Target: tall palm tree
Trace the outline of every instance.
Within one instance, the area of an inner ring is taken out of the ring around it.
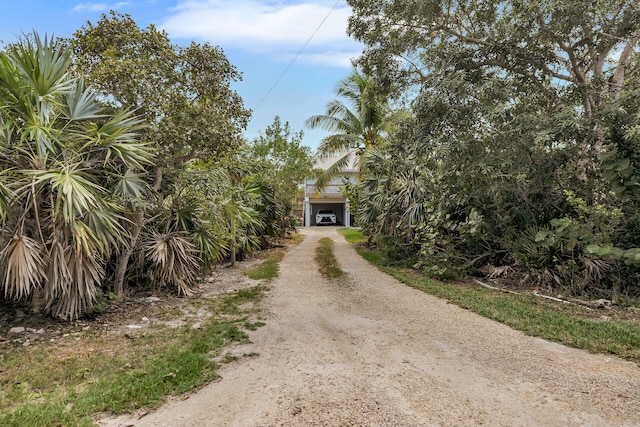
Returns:
[[[327,185],[345,167],[352,161],[358,162],[360,170],[363,173],[363,163],[357,161],[362,154],[382,145],[389,130],[391,110],[387,102],[376,95],[374,81],[371,77],[362,73],[355,66],[351,74],[336,85],[336,95],[345,99],[346,104],[336,98],[327,105],[327,113],[322,115],[315,115],[305,120],[305,125],[312,129],[320,128],[333,133],[322,139],[318,149],[318,153],[321,157],[342,156],[317,178],[316,187],[320,189]]]
[[[0,53],[0,171],[0,218],[2,226],[0,236],[0,286],[4,297],[47,304],[45,309],[55,316],[70,319],[77,317],[95,303],[96,288],[103,281],[105,259],[118,249],[126,236],[122,223],[123,199],[143,194],[144,185],[138,174],[152,156],[147,145],[137,142],[137,133],[141,128],[141,122],[129,112],[123,112],[111,117],[105,116],[93,93],[85,88],[83,82],[69,75],[70,51],[55,40],[34,35],[23,38]]]

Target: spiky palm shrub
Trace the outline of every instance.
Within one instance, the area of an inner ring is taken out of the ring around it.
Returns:
[[[140,267],[136,273],[136,281],[140,283],[149,282],[153,292],[159,287],[167,285],[175,287],[179,296],[189,296],[193,294],[191,287],[201,273],[213,263],[224,257],[226,248],[212,226],[206,203],[201,199],[193,197],[194,188],[189,186],[180,190],[174,190],[153,208],[151,219],[142,233],[137,252],[137,263]]]
[[[195,280],[200,265],[200,261],[197,248],[189,237],[179,232],[168,232],[164,234],[153,232],[143,242],[145,254],[145,258],[152,264],[152,271],[151,273],[154,283],[175,285],[179,296],[190,296],[192,293],[190,286]]]
[[[142,194],[143,183],[136,171],[141,171],[151,156],[147,146],[138,142],[136,134],[142,123],[128,111],[111,117],[105,116],[93,93],[85,88],[82,81],[69,75],[70,51],[56,41],[36,35],[23,38],[0,53],[0,170],[0,219],[3,223],[0,238],[0,283],[5,298],[32,300],[35,307],[44,302],[47,311],[55,316],[68,319],[76,318],[94,304],[97,287],[104,278],[104,259],[119,248],[126,234],[122,225],[123,198]]]
[[[152,217],[143,233],[141,244],[137,252],[138,264],[143,267],[138,270],[137,281],[150,281],[152,287],[168,285],[175,287],[179,295],[188,296],[192,294],[190,287],[202,273],[206,273],[212,264],[228,257],[233,260],[260,248],[260,238],[265,226],[256,208],[263,201],[261,187],[244,182],[238,182],[234,185],[228,173],[218,165],[195,163],[182,170],[177,170],[167,173],[169,185],[164,189],[168,192],[153,208]]]

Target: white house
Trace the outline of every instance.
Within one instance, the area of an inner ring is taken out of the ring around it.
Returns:
[[[348,180],[354,183],[356,182],[358,170],[354,160],[356,156],[353,156],[347,167],[342,170],[340,175],[333,178],[331,182],[320,192],[316,191],[315,178],[306,178],[304,184],[304,222],[305,228],[315,224],[315,216],[319,209],[332,209],[336,214],[338,225],[351,226],[351,216],[348,198],[343,195],[341,190],[344,181]],[[315,164],[316,169],[326,170],[345,154],[329,157],[316,157]]]

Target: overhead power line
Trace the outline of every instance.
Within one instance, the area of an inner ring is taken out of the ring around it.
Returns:
[[[274,83],[255,107],[252,111],[256,111],[262,104],[282,79],[287,72],[299,57],[312,40],[317,33],[335,9],[341,0],[337,0],[323,19],[295,56],[290,62]]]

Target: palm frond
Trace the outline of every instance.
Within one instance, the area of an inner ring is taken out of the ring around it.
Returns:
[[[366,92],[367,88],[371,86],[373,82],[371,77],[361,73],[354,65],[351,74],[347,77],[339,81],[336,85],[336,92],[338,96],[342,96],[348,99],[353,103],[358,103],[362,96],[362,94]]]
[[[101,252],[104,248],[102,242],[98,239],[93,230],[80,220],[74,220],[67,225],[67,227],[71,235],[72,246],[75,252],[86,254],[97,252]]]
[[[352,133],[361,134],[364,132],[365,125],[361,118],[361,113],[358,111],[352,111],[340,101],[335,100],[330,102],[327,107],[327,114],[332,117],[338,118],[341,126],[339,130]]]
[[[68,69],[71,62],[70,52],[62,47],[53,37],[45,36],[43,40],[38,33],[34,33],[33,41],[27,37],[23,37],[20,42],[9,46],[8,55],[18,71],[29,86],[41,97],[57,94],[65,94],[71,91],[75,83],[74,79],[69,78]]]
[[[46,157],[48,153],[55,153],[57,137],[56,132],[50,125],[42,121],[38,112],[25,105],[21,110],[21,118],[24,122],[19,132],[20,142],[24,143],[27,145],[35,144],[35,151],[40,158]]]
[[[304,123],[305,126],[312,129],[322,129],[331,132],[341,132],[350,127],[347,123],[342,120],[341,118],[326,114],[327,115],[315,115],[308,118]]]
[[[82,216],[88,211],[97,208],[100,195],[106,193],[103,188],[87,176],[87,171],[79,168],[79,164],[64,164],[59,162],[54,165],[58,168],[43,171],[37,170],[28,170],[24,172],[35,177],[38,184],[47,184],[55,194],[55,204],[56,216],[64,218],[65,223],[70,223],[74,218]]]
[[[356,154],[355,151],[349,151],[341,157],[319,175],[316,180],[315,186],[317,192],[322,190],[328,185],[329,185],[334,178],[343,174],[343,170],[348,166],[353,159]]]
[[[24,86],[20,81],[16,67],[10,58],[3,50],[0,54],[0,87],[2,90],[3,96],[9,105],[15,102],[22,92]]]
[[[331,157],[339,153],[343,153],[360,147],[362,139],[360,135],[356,134],[334,134],[326,137],[321,140],[318,147],[318,154],[322,157]]]
[[[2,284],[4,288],[4,297],[19,300],[23,300],[30,296],[35,289],[40,287],[46,276],[44,271],[45,261],[42,245],[29,237],[21,234],[16,234],[3,249],[0,253],[0,263],[2,275]]]
[[[68,257],[67,253],[71,248],[62,244],[59,240],[55,239],[52,243],[49,249],[46,275],[47,279],[45,285],[45,299],[52,302],[58,295],[65,295],[69,293],[69,287],[72,279],[67,262]]]
[[[191,200],[186,203],[180,205],[174,212],[173,222],[174,222],[177,230],[185,232],[189,232],[195,228],[195,224],[199,221],[196,215],[197,209],[197,202]]]
[[[77,220],[74,224],[82,224],[81,228],[85,228],[90,231],[77,235],[74,231],[71,236],[75,239],[85,235],[88,240],[78,246],[97,252],[104,256],[109,256],[114,249],[121,248],[125,243],[125,239],[129,236],[122,223],[128,221],[123,216],[119,214],[117,205],[106,203],[86,212],[81,222]]]
[[[105,116],[100,114],[101,108],[98,102],[97,102],[95,93],[85,89],[84,85],[84,81],[80,79],[73,91],[68,94],[66,98],[66,103],[63,109],[66,116],[69,120],[81,120],[96,119]]]
[[[143,199],[148,192],[148,187],[143,178],[143,174],[137,173],[129,167],[124,174],[116,176],[114,188],[114,194],[128,201]]]
[[[101,282],[104,276],[104,271],[99,257],[94,254],[79,253],[71,249],[65,251],[65,259],[69,275],[71,279],[66,289],[62,287],[59,288],[60,293],[54,296],[47,305],[46,310],[50,312],[53,316],[69,320],[75,319],[95,303],[96,297],[96,288]]]
[[[162,283],[174,284],[177,288],[178,295],[184,296],[188,296],[193,293],[189,286],[194,282],[199,270],[200,260],[197,249],[191,240],[186,236],[180,233],[172,232],[163,234],[154,232],[146,238],[143,244],[145,257],[152,264],[152,277]]]
[[[230,248],[223,238],[222,233],[210,224],[205,222],[191,234],[194,243],[200,252],[206,269],[209,268],[212,263],[224,259],[229,253]]]
[[[106,163],[112,157],[116,157],[129,166],[139,169],[143,169],[145,165],[151,164],[151,159],[153,155],[150,144],[142,143],[138,141],[139,137],[139,132],[145,128],[146,126],[142,120],[134,115],[132,111],[124,111],[119,113],[106,123],[101,126],[90,129],[89,134],[92,138],[92,142],[106,151],[104,158]]]

